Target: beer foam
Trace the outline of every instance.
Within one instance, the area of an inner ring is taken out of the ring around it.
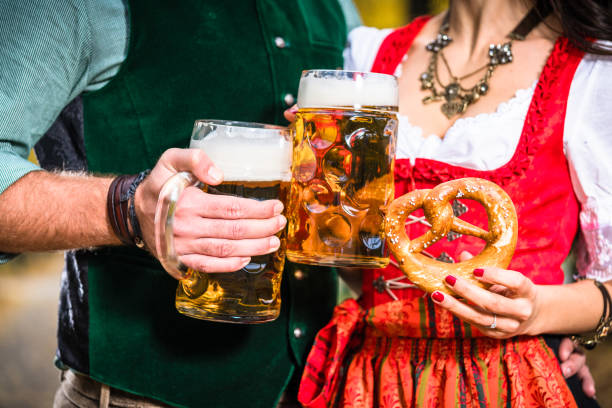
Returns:
[[[303,108],[326,107],[351,107],[360,108],[364,106],[379,107],[396,107],[398,103],[398,88],[397,81],[392,76],[379,74],[338,71],[339,75],[304,75],[300,80],[298,96],[298,107]]]
[[[291,181],[291,165],[292,145],[291,141],[277,138],[253,138],[252,135],[229,134],[218,131],[207,135],[203,140],[191,140],[190,148],[202,148],[215,165],[224,172],[224,181]]]

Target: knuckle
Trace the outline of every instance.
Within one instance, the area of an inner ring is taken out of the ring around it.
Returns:
[[[189,231],[188,223],[183,222],[178,218],[181,218],[182,214],[176,214],[175,217],[175,222],[173,226],[173,230],[175,238],[176,237],[183,237],[187,235],[188,235]]]
[[[189,186],[184,189],[183,193],[185,197],[190,199],[191,200],[196,200],[200,199],[203,193],[200,189],[194,186]]]
[[[202,150],[198,149],[190,149],[190,163],[192,168],[197,168],[200,164],[201,166],[204,158],[204,153]]]
[[[161,158],[162,160],[167,161],[174,155],[176,154],[179,149],[177,148],[171,148],[166,150],[162,153]]]
[[[518,316],[521,321],[525,321],[529,319],[531,316],[533,312],[533,306],[530,304],[524,304],[519,310]]]
[[[570,357],[569,361],[572,361],[575,365],[576,363],[577,368],[582,366],[586,364],[586,357],[583,355],[575,353],[573,353]]]
[[[510,282],[511,287],[515,289],[516,290],[520,290],[522,289],[523,281],[523,276],[517,273],[518,274],[515,274],[513,278]]]
[[[233,245],[231,242],[227,241],[223,241],[217,244],[217,251],[218,256],[223,258],[228,257],[232,254],[233,250]]]
[[[510,334],[514,333],[519,329],[520,325],[521,324],[517,321],[515,320],[511,320],[507,323],[508,333]]]
[[[237,200],[233,200],[230,204],[226,209],[226,214],[228,218],[240,218],[243,216],[244,210],[242,205]]]
[[[519,287],[521,291],[521,292],[530,294],[534,286],[532,281],[526,277],[522,275],[520,275],[520,280]]]
[[[216,256],[218,252],[218,248],[215,244],[214,240],[209,238],[205,238],[200,240],[200,245],[199,249],[200,253],[209,256]]]
[[[231,224],[230,231],[230,236],[234,239],[238,239],[242,238],[244,231],[244,226],[242,222],[234,222]]]
[[[501,306],[501,302],[499,298],[497,296],[493,296],[490,302],[490,309],[494,311],[500,311]]]
[[[197,270],[203,272],[210,272],[210,261],[209,261],[205,259],[201,259],[197,261],[196,266]]]
[[[204,193],[204,199],[202,204],[203,212],[209,215],[212,214],[220,214],[223,210],[221,205],[218,200],[215,196],[208,193]]]
[[[491,325],[491,321],[492,319],[490,317],[482,315],[479,315],[474,319],[476,324],[485,327],[487,327]]]

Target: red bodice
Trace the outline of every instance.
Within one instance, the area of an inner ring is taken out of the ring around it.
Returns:
[[[407,159],[396,159],[395,175],[396,197],[415,189],[430,188],[442,182],[463,177],[477,177],[490,180],[501,186],[511,197],[517,210],[519,226],[517,248],[509,269],[520,271],[539,284],[558,284],[563,282],[562,263],[568,255],[577,230],[579,205],[574,193],[563,148],[563,129],[568,95],[573,76],[583,54],[571,45],[566,38],[561,37],[557,41],[539,78],[525,121],[518,145],[512,158],[503,166],[491,171],[478,171],[428,159],[416,159],[414,165]],[[429,17],[422,17],[405,27],[395,30],[386,37],[381,45],[371,71],[393,74],[418,33],[427,21]],[[362,306],[366,308],[393,300],[385,291],[377,291],[372,283],[381,276],[385,280],[401,276],[401,272],[392,266],[382,269],[364,271]],[[436,258],[444,253],[456,260],[462,251],[478,253],[484,245],[483,241],[469,235],[455,239],[446,238],[428,248],[428,252]],[[469,200],[460,200],[467,210],[460,218],[487,229],[487,219],[484,210],[480,205]],[[405,289],[394,292],[399,299],[409,299],[422,295],[422,291]],[[410,237],[421,236],[427,227],[418,223],[407,226]]]

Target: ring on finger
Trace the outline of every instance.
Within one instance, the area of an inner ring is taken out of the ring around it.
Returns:
[[[494,312],[493,317],[493,322],[487,327],[490,329],[495,329],[497,325],[497,316]]]

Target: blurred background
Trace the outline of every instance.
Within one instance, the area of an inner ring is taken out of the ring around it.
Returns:
[[[59,382],[59,372],[53,365],[56,342],[55,338],[59,284],[63,261],[63,253],[35,253],[22,255],[5,265],[0,266],[0,343],[0,408],[35,408],[52,406],[53,395]],[[438,12],[445,8],[446,1],[440,0],[419,1],[397,0],[354,0],[365,25],[384,28],[404,25],[417,15]],[[598,399],[602,407],[612,407],[612,341],[609,340],[588,353],[589,365],[596,381]]]

